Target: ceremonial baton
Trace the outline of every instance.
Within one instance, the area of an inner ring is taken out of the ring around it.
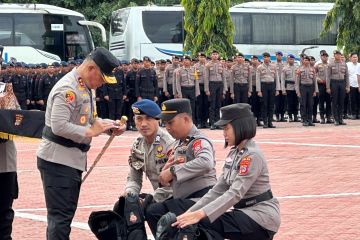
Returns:
[[[108,148],[115,137],[115,135],[111,135],[103,147],[100,153],[99,153],[91,166],[84,177],[83,176],[82,183],[83,183],[92,171],[101,158]],[[126,116],[122,116],[120,120],[116,120],[115,123],[117,126],[121,126],[125,124],[127,120],[128,120]]]

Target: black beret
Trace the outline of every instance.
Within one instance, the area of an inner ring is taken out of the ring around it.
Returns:
[[[243,57],[245,56],[241,53],[236,53],[235,56],[238,57]]]
[[[113,71],[119,64],[120,66],[119,60],[111,53],[106,49],[102,47],[99,47],[95,49],[89,54],[90,57],[96,64],[100,69],[104,76],[103,77],[105,82],[108,83],[116,83],[116,79],[114,76]]]
[[[185,55],[184,57],[183,55],[183,60],[190,60],[191,61],[192,60],[190,56],[189,55]]]
[[[221,119],[214,124],[218,126],[223,126],[233,121],[233,120],[250,117],[253,117],[253,114],[251,110],[251,106],[249,104],[243,103],[236,103],[238,104],[233,104],[223,107],[220,109],[221,113]]]
[[[205,53],[201,52],[199,52],[198,54],[199,58],[201,56],[202,57],[206,57]]]
[[[191,115],[192,115],[191,105],[189,99],[172,99],[170,100],[164,101],[162,104],[161,110],[161,114],[158,115],[157,118],[167,121],[171,120],[173,118],[177,115],[181,113],[187,113]]]
[[[151,60],[148,56],[144,56],[143,59],[143,61],[147,61],[151,62]]]
[[[267,52],[265,52],[261,55],[264,57],[270,57],[270,54]]]

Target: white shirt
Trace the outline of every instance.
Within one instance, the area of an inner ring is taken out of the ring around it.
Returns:
[[[353,87],[359,87],[357,77],[357,75],[360,75],[360,64],[358,63],[355,64],[351,62],[347,62],[349,77],[350,86]]]

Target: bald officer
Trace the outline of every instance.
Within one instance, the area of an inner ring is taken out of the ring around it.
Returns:
[[[201,197],[209,191],[216,181],[215,160],[215,155],[213,146],[210,140],[199,131],[193,123],[190,102],[188,99],[174,99],[163,102],[162,107],[162,112],[158,117],[164,121],[167,130],[176,140],[173,151],[166,164],[163,168],[159,177],[160,183],[164,186],[171,186],[173,190],[173,198],[162,203],[151,204],[146,211],[146,216],[151,232],[155,235],[158,220],[169,211],[179,214],[184,212],[195,203],[195,199]]]
[[[172,195],[172,189],[169,187],[161,187],[159,183],[159,175],[168,158],[167,152],[171,149],[174,139],[166,131],[159,127],[159,120],[157,117],[161,112],[159,106],[153,101],[146,99],[144,99],[137,102],[132,105],[132,110],[134,114],[135,125],[141,135],[134,141],[129,158],[130,171],[129,172],[125,189],[126,194],[131,193],[139,195],[142,187],[143,177],[144,174],[150,181],[154,191],[153,195],[155,202],[161,202],[171,197]]]
[[[87,162],[87,151],[89,150],[92,137],[97,136],[104,132],[107,132],[119,135],[125,130],[125,125],[117,128],[112,120],[107,121],[96,118],[94,90],[106,83],[115,83],[116,79],[112,74],[114,68],[119,65],[118,61],[109,51],[104,48],[98,48],[92,51],[82,64],[63,77],[54,87],[49,94],[47,107],[45,117],[45,125],[43,133],[43,137],[37,152],[37,162],[43,185],[47,210],[47,239],[65,240],[69,239],[70,231],[70,225],[76,210],[80,191],[82,172],[86,170]]]

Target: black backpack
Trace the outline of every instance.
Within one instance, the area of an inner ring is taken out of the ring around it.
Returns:
[[[125,219],[113,211],[97,211],[91,213],[89,217],[88,223],[91,230],[99,240],[126,240],[127,238],[126,222]]]

